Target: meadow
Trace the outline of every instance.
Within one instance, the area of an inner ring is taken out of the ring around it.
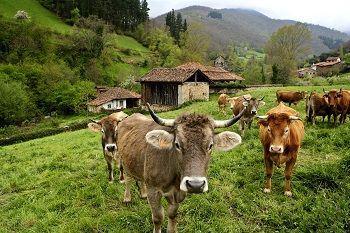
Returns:
[[[189,194],[180,207],[178,215],[178,232],[340,232],[350,232],[350,164],[349,141],[350,120],[346,119],[345,125],[332,125],[318,117],[315,125],[305,124],[305,99],[296,106],[305,126],[305,136],[293,174],[291,184],[293,197],[283,196],[284,177],[283,173],[284,167],[276,169],[272,181],[272,191],[269,195],[262,192],[265,182],[265,169],[262,149],[258,136],[258,128],[255,120],[251,130],[247,130],[242,138],[242,144],[233,150],[225,152],[213,151],[209,169],[209,192],[201,194]],[[123,204],[124,185],[117,182],[109,185],[107,177],[107,169],[100,144],[101,134],[84,129],[12,145],[0,147],[0,220],[0,233],[7,232],[152,232],[153,227],[150,209],[146,200],[140,199],[137,187],[133,186],[133,199],[130,205]],[[212,94],[209,102],[194,102],[177,110],[159,113],[163,118],[174,118],[184,112],[199,112],[211,115],[216,119],[225,119],[231,116],[228,107],[226,116],[218,112],[217,99],[218,95]],[[298,87],[272,88],[242,92],[238,94],[249,93],[258,98],[264,97],[265,105],[259,109],[258,115],[264,115],[268,110],[276,105],[276,89],[316,91],[322,94],[322,87],[302,86]],[[226,129],[218,129],[239,132],[238,123]],[[328,90],[335,88],[350,89],[350,85],[324,87]],[[162,229],[166,231],[167,218]]]

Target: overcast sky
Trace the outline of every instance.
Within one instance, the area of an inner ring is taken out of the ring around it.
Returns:
[[[311,0],[296,0],[292,1],[276,0],[172,0],[146,0],[150,9],[149,14],[151,18],[167,13],[173,9],[178,10],[190,6],[197,5],[209,7],[214,9],[231,8],[243,8],[255,10],[273,19],[286,19],[319,25],[345,32],[350,32],[350,0],[336,0],[332,1],[318,0],[319,1]]]

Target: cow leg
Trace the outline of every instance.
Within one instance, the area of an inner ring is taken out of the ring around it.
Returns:
[[[267,156],[267,152],[265,152],[265,160],[264,158],[266,169],[266,183],[264,191],[264,193],[270,193],[271,191],[271,179],[273,175],[273,161],[268,158]]]
[[[123,202],[126,203],[130,203],[131,201],[131,189],[132,177],[127,174],[125,174],[125,189],[124,198]]]
[[[162,193],[154,187],[147,187],[148,199],[149,204],[151,208],[152,214],[152,219],[154,226],[154,228],[153,233],[161,233],[161,226],[164,220],[164,209],[161,203]]]
[[[114,170],[113,161],[113,157],[109,156],[106,152],[104,152],[104,156],[107,163],[109,177],[108,180],[109,178],[109,183],[113,183],[114,178],[113,175],[113,168]]]
[[[146,197],[147,199],[147,188],[145,182],[142,181],[141,184],[140,188],[140,192],[141,198],[145,199]]]
[[[120,183],[124,183],[125,182],[124,177],[124,170],[122,165],[120,163],[119,165],[119,169],[120,173],[119,177]]]
[[[178,211],[179,205],[180,204],[176,202],[174,196],[172,195],[170,195],[166,197],[168,203],[167,210],[168,217],[167,232],[169,233],[173,233],[177,232],[176,227],[176,219]]]
[[[293,169],[296,162],[296,159],[293,155],[292,157],[288,162],[287,160],[285,170],[284,172],[286,184],[285,182],[284,193],[284,195],[288,196],[292,196],[291,188],[290,185],[290,181],[292,174]]]
[[[242,136],[244,136],[245,123],[244,120],[240,120],[241,135]]]

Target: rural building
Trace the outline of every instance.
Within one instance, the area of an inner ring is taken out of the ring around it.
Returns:
[[[200,69],[203,73],[207,75],[209,79],[213,81],[214,83],[219,82],[228,82],[233,81],[233,82],[246,80],[245,79],[237,75],[226,70],[221,67],[205,66],[197,62],[191,62],[184,64],[177,67],[175,68],[197,69]]]
[[[225,61],[223,57],[221,56],[217,57],[214,61],[214,67],[220,67],[224,68],[225,66]]]
[[[142,104],[149,103],[155,105],[172,107],[180,105],[190,100],[199,99],[209,100],[209,84],[213,83],[213,81],[209,79],[207,75],[197,68],[180,68],[155,68],[150,71],[140,79],[142,91]]]
[[[311,68],[312,67],[306,67],[308,68],[303,68],[298,70],[297,73],[298,71],[298,76],[299,78],[303,78],[307,76],[309,77],[313,77],[317,76],[317,74],[316,70]]]
[[[136,107],[140,106],[141,95],[139,94],[122,88],[116,87],[96,86],[97,93],[97,97],[92,102],[87,103],[88,111],[93,112],[109,111],[113,111]]]

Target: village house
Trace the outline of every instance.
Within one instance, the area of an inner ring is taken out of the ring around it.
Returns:
[[[97,98],[91,101],[92,102],[87,103],[88,111],[92,112],[111,111],[116,111],[140,106],[141,95],[139,94],[122,88],[116,87],[96,86],[97,94]]]
[[[334,74],[334,72],[337,72],[342,71],[343,68],[340,57],[328,57],[325,62],[318,62],[320,63],[313,64],[309,67],[301,69],[297,71],[298,73],[299,78],[302,78],[309,74],[310,77],[321,76],[330,76]]]

